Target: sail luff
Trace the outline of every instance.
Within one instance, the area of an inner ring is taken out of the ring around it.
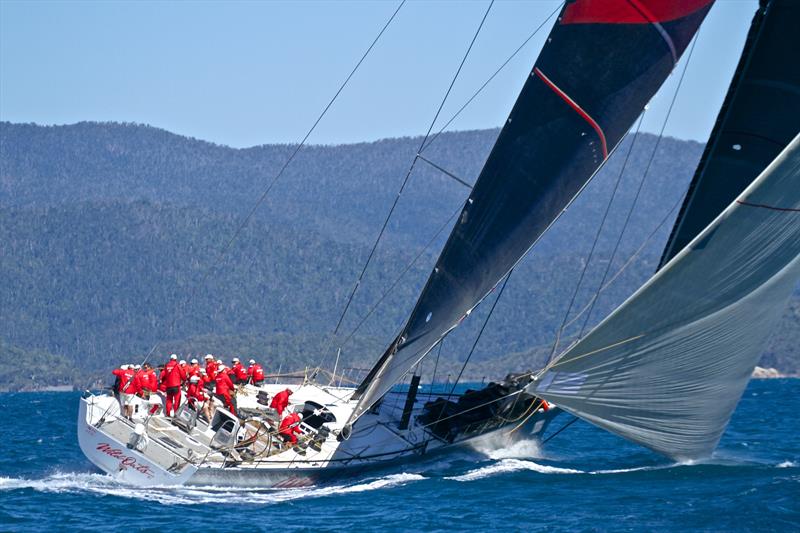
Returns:
[[[800,4],[793,0],[761,0],[752,22],[737,68],[721,109],[663,253],[659,269],[679,251],[756,178],[800,130],[800,61],[786,61],[785,54],[800,49],[800,33],[796,29],[800,23]]]
[[[530,387],[529,391],[592,423],[675,459],[697,459],[709,456],[717,444],[761,354],[765,341],[800,278],[800,139],[799,135],[765,171],[696,238],[643,286],[579,342],[554,361]]]
[[[565,4],[483,168],[453,230],[403,330],[358,389],[359,402],[350,421],[357,418],[376,401],[435,345],[442,336],[457,326],[523,256],[580,191],[609,154],[609,147],[616,146],[654,93],[660,87],[691,40],[710,7],[711,0],[640,0],[635,4],[647,7],[645,14],[625,0],[607,2],[581,0]]]

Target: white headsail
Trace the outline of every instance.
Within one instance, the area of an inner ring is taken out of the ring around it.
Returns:
[[[766,340],[800,278],[800,138],[799,134],[747,189],[699,235],[629,299],[586,336],[550,364],[529,387],[533,393],[594,424],[665,455],[681,460],[704,458],[714,450],[762,352]]]

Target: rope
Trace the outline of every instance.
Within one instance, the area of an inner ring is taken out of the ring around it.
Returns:
[[[415,155],[407,171],[398,191],[363,267],[354,285],[330,339],[328,346],[322,351],[324,356],[317,367],[321,367],[325,361],[357,291],[369,266],[402,194],[419,159],[419,155]],[[454,86],[493,5],[495,0],[491,0],[471,41],[458,67],[426,133],[418,149],[417,154],[421,152]]]
[[[592,260],[603,229],[617,193],[623,175],[637,137],[642,124],[645,112],[641,113],[636,132],[627,152],[623,165],[617,177],[608,203],[599,225],[586,262],[584,265],[574,290],[570,301],[559,328],[557,331],[555,340],[549,356],[548,357],[548,362],[552,359],[558,347],[561,337],[566,326],[567,320],[575,302],[579,291]]]
[[[233,243],[247,225],[279,179],[313,132],[369,54],[407,0],[402,0],[391,16],[335,93],[306,134],[267,186],[254,205],[231,237],[224,246],[211,266],[204,274],[200,282],[194,286],[187,299],[175,314],[169,326],[168,331],[172,331],[179,318],[183,318],[185,309],[192,302],[201,286],[205,285],[212,271],[218,267],[224,257],[229,251]],[[147,362],[161,342],[157,341],[149,351],[142,363]]]
[[[462,376],[465,369],[470,360],[494,310],[502,295],[513,271],[513,267],[506,276],[501,288],[488,313],[477,336],[465,361],[461,369],[450,390],[450,394],[452,394],[459,381]]]
[[[553,434],[551,435],[546,439],[542,441],[542,444],[545,444],[563,431],[574,423],[580,419],[576,416],[573,416],[573,419],[569,422],[567,423],[558,430]]]
[[[653,151],[652,151],[632,203],[629,209],[623,226],[605,270],[600,286],[605,282],[606,277],[615,258],[621,242],[626,231],[646,180],[653,162],[670,116],[689,64],[699,35],[699,29],[693,40],[677,85],[672,97],[668,110],[659,132]],[[593,298],[585,319],[580,331],[579,336],[581,336],[588,322],[595,305],[597,298]]]

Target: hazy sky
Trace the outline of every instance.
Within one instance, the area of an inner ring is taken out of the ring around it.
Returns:
[[[120,2],[18,1],[0,0],[0,120],[63,125],[85,120],[147,123],[177,133],[236,147],[300,140],[399,2]],[[343,143],[425,133],[489,1],[408,2],[308,142],[315,143]],[[706,141],[736,63],[757,2],[753,0],[717,0],[703,27],[681,91],[666,130],[669,135]],[[558,5],[560,1],[496,1],[443,113],[442,125]],[[497,126],[505,119],[552,23],[548,23],[450,128],[462,130]],[[673,75],[654,101],[643,128],[658,131],[678,76]]]

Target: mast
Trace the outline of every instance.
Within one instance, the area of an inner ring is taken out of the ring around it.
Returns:
[[[660,261],[660,269],[704,228],[759,175],[800,130],[800,63],[795,56],[800,48],[800,4],[795,0],[761,0],[752,22],[741,57],[731,84]]]
[[[516,264],[564,210],[608,157],[676,64],[710,8],[712,0],[579,0],[565,4],[484,166],[454,228],[406,324],[353,395],[359,402],[350,418],[351,423],[378,400],[449,331],[456,327]]]

